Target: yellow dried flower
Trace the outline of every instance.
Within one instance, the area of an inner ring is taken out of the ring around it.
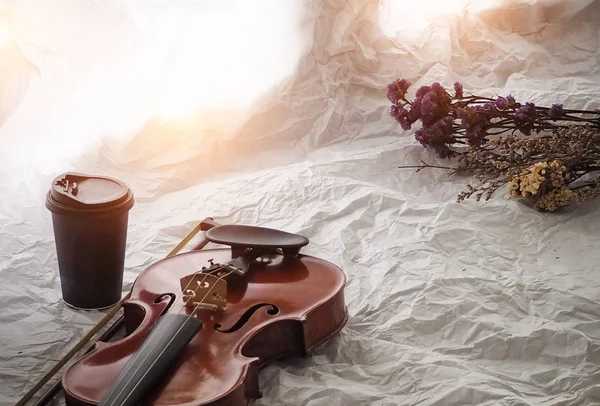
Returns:
[[[568,188],[566,176],[566,167],[560,162],[555,160],[548,162],[539,162],[529,167],[528,169],[512,179],[509,183],[509,193],[511,197],[521,197],[533,203],[538,210],[553,211],[571,204],[576,200],[576,194]]]
[[[554,211],[562,207],[567,206],[571,204],[575,201],[576,194],[570,189],[566,187],[562,187],[564,188],[550,190],[549,192],[541,196],[535,203],[536,208],[547,211]]]
[[[473,196],[479,201],[483,196],[487,201],[502,185],[507,185],[510,197],[525,200],[529,206],[546,211],[556,210],[567,205],[577,204],[595,199],[600,196],[600,163],[600,122],[595,122],[592,126],[578,125],[554,129],[551,135],[545,135],[522,138],[515,135],[508,135],[490,139],[488,143],[482,146],[469,146],[465,151],[458,154],[458,163],[456,167],[435,166],[424,164],[424,167],[435,167],[448,169],[450,175],[471,174],[481,185],[471,186],[458,194],[457,201],[461,202]],[[578,183],[586,177],[584,184]]]

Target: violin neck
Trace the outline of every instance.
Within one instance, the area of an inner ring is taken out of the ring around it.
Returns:
[[[176,359],[180,356],[187,345],[202,327],[202,323],[199,319],[182,314],[174,315],[166,314],[159,319],[142,344],[127,362],[119,375],[104,395],[98,406],[122,406],[137,405],[140,401],[161,379]]]

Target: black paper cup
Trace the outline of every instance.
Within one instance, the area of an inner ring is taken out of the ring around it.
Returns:
[[[55,179],[46,197],[46,207],[51,211],[61,287],[63,300],[70,306],[80,309],[101,309],[110,307],[121,300],[126,246],[129,211],[134,206],[134,198],[130,189],[122,182],[113,178],[72,173],[65,173]]]

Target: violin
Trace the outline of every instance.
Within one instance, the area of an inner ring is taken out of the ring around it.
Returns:
[[[306,237],[275,229],[242,225],[222,225],[213,222],[205,233],[207,241],[226,246],[178,254],[158,261],[141,272],[121,304],[125,321],[125,338],[111,342],[97,342],[93,349],[68,368],[63,375],[61,382],[67,405],[122,406],[137,405],[211,405],[245,406],[262,397],[258,383],[259,370],[271,361],[285,357],[310,356],[315,348],[334,337],[346,324],[348,315],[344,297],[345,275],[341,269],[328,261],[299,252],[310,242]]]

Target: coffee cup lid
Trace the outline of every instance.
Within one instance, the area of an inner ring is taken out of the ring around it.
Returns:
[[[114,208],[132,200],[131,191],[124,183],[116,179],[104,176],[93,176],[77,173],[73,173],[69,172],[56,177],[53,182],[52,187],[49,194],[55,205],[61,206],[74,209],[91,210]]]

